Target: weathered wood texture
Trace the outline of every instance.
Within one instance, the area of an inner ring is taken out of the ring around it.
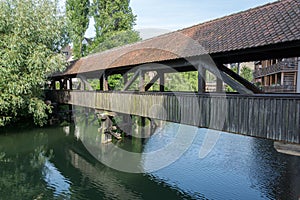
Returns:
[[[300,96],[284,95],[250,95],[220,94],[202,94],[180,93],[139,93],[117,92],[62,91],[48,91],[47,98],[55,102],[75,105],[140,116],[180,123],[195,126],[202,127],[235,133],[281,141],[300,144]]]

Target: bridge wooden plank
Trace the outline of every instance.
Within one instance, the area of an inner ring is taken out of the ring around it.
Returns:
[[[200,121],[199,123],[200,127],[205,127],[205,108],[203,104],[204,104],[204,100],[206,99],[200,97],[199,95],[197,98],[198,100],[200,109],[199,110],[200,113],[198,114],[202,117],[200,117]]]
[[[274,126],[276,122],[276,101],[274,101],[270,100],[270,125],[269,127],[270,131],[269,129],[270,133],[270,137],[273,137],[277,139],[278,141],[280,137],[279,138],[280,134],[276,134],[275,126]]]
[[[171,121],[196,126],[209,128],[258,137],[296,143],[300,143],[300,124],[300,96],[282,95],[255,95],[251,96],[231,95],[226,96],[210,94],[190,94],[178,93],[174,94],[166,93],[116,93],[88,91],[52,91],[53,99],[47,98],[54,102],[69,104],[127,114],[138,115],[151,118]]]
[[[275,125],[274,123],[275,132],[277,132],[281,133],[282,131],[282,127],[280,126],[281,122],[282,119],[281,119],[279,115],[276,115],[277,112],[282,113],[283,113],[282,108],[282,101],[283,100],[279,99],[274,100],[276,101],[275,110],[276,108],[275,113]],[[277,134],[279,135],[278,138],[280,140],[282,140],[283,136],[282,134]]]
[[[248,125],[249,135],[252,136],[254,135],[255,130],[254,126],[255,128],[255,116],[254,109],[254,105],[253,101],[254,102],[253,98],[249,98],[249,110]],[[250,127],[252,128],[249,128]]]
[[[296,124],[297,126],[298,124],[297,129],[296,133],[298,133],[298,142],[296,143],[300,144],[300,102],[298,101],[295,103],[297,104],[296,109],[296,114],[297,112],[296,117]]]
[[[291,140],[293,140],[295,142],[299,141],[298,140],[298,135],[296,131],[298,130],[295,129],[296,123],[296,104],[295,100],[289,100],[289,108],[290,112],[289,117],[289,126],[288,124],[289,129],[289,133],[291,136]]]

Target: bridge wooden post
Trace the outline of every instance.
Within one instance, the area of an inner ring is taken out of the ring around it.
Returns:
[[[132,124],[133,124],[131,115],[128,114],[124,114],[122,117],[123,123],[124,125],[120,128],[125,132],[126,136],[131,136],[132,134]]]
[[[104,81],[103,74],[102,74],[99,79],[100,88],[98,89],[101,91],[103,91],[104,87]]]
[[[223,81],[219,78],[217,76],[216,85],[216,92],[220,93],[223,92]]]
[[[142,70],[140,70],[139,73],[139,92],[145,92],[145,72]]]
[[[68,84],[68,78],[64,78],[62,82],[62,84],[63,90],[67,90],[68,89],[67,85],[68,87],[67,82]]]
[[[109,90],[108,81],[108,76],[104,71],[103,76],[103,91],[108,91]]]
[[[51,80],[50,89],[52,90],[56,90],[56,83],[55,85],[56,81],[53,79]]]
[[[198,72],[198,93],[205,93],[205,89],[206,85],[205,81],[206,75],[206,69],[200,66],[199,65],[197,70]]]
[[[86,78],[83,76],[79,76],[80,81],[79,88],[79,89],[84,91],[86,87],[86,83],[85,82]]]
[[[63,80],[61,79],[59,79],[59,85],[60,83],[59,89],[62,90],[63,90]]]
[[[142,141],[146,139],[146,132],[145,128],[146,124],[146,118],[145,117],[141,117],[140,119],[141,121],[141,125],[140,123],[141,127],[141,136],[140,136]]]
[[[68,107],[69,114],[68,112],[69,119],[69,123],[70,121],[72,124],[73,120],[73,110],[72,112],[73,105],[69,104]]]
[[[298,57],[298,65],[297,78],[297,82],[296,89],[297,93],[300,93],[300,57]]]
[[[281,80],[280,85],[283,86],[284,84],[284,78],[285,74],[283,71],[281,74]],[[266,78],[264,78],[265,82],[264,80],[264,86],[266,86]]]
[[[82,90],[86,90],[86,85],[85,81],[81,82],[83,83],[81,89]]]
[[[69,89],[72,90],[73,90],[73,87],[72,78],[69,78]]]
[[[65,78],[63,80],[63,90],[67,90],[67,84],[68,80],[69,79]]]
[[[159,90],[160,92],[164,92],[165,90],[165,86],[164,88],[165,83],[164,72],[158,72],[160,71],[156,72],[159,74]]]
[[[121,76],[123,76],[124,85],[125,87],[125,85],[128,81],[128,75],[129,74],[125,73]]]

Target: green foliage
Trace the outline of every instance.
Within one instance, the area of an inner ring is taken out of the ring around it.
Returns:
[[[110,76],[108,80],[108,83],[112,90],[121,90],[124,86],[123,82],[124,82],[121,74],[117,74]]]
[[[247,81],[252,82],[253,80],[253,73],[251,69],[245,66],[243,66],[240,71],[240,76],[247,80]],[[237,92],[234,89],[229,86],[226,86],[226,92]],[[236,65],[235,67],[232,68],[232,69],[236,74],[238,70]]]
[[[21,137],[21,142],[17,142],[12,138],[1,138],[2,140],[0,147],[0,189],[1,199],[48,199],[53,196],[52,192],[46,190],[46,185],[42,184],[35,184],[41,179],[42,175],[45,171],[45,163],[53,157],[53,150],[47,147],[48,138],[45,134],[41,133],[32,139],[32,136],[30,141]],[[23,147],[27,150],[25,152],[19,149]],[[18,145],[25,142],[28,146]],[[18,153],[14,153],[16,149],[18,149]]]
[[[165,77],[165,90],[168,91],[197,91],[198,89],[198,83],[197,85],[198,78],[198,74],[197,70],[192,72],[173,73],[166,74]]]
[[[0,127],[11,121],[17,120],[23,117],[33,117],[35,124],[43,125],[47,117],[45,113],[51,109],[41,100],[42,94],[42,88],[48,75],[58,70],[62,70],[65,65],[65,59],[62,55],[57,53],[66,40],[61,36],[65,35],[65,20],[59,12],[56,3],[50,0],[30,0],[26,1],[20,0],[6,0],[0,2],[0,78]]]
[[[113,0],[115,1],[107,0],[93,0],[92,10],[92,14],[93,16],[95,21],[96,39],[103,39],[103,36],[107,36],[111,33],[126,30],[132,30],[132,29],[135,24],[136,16],[134,16],[131,9],[129,5],[130,1],[128,0]]]
[[[78,58],[82,57],[83,49],[84,48],[82,42],[84,38],[84,35],[88,27],[89,23],[89,0],[67,0],[66,3],[66,10],[69,33],[70,36],[73,43],[73,54],[74,58]]]
[[[137,32],[132,30],[135,24],[136,16],[132,14],[132,10],[129,5],[130,0],[113,0],[115,1],[107,0],[93,0],[92,9],[92,16],[94,17],[95,23],[96,36],[94,40],[94,44],[90,47],[90,52],[103,51],[115,47],[135,42],[140,40],[139,36]]]
[[[131,9],[129,5],[130,0],[93,0],[91,5],[90,10],[95,21],[96,36],[93,40],[92,44],[89,44],[87,52],[90,54],[93,53],[100,52],[124,45],[131,44],[141,40],[138,32],[133,30],[136,18],[133,14]],[[111,75],[109,78],[108,83],[111,89],[118,90],[122,89],[123,85],[123,80],[121,75]],[[89,81],[93,89],[100,89],[98,80],[92,80],[94,81]]]
[[[100,90],[100,84],[98,79],[88,79],[87,81],[93,90]]]
[[[91,7],[91,11],[93,18],[94,16],[95,24],[96,36],[93,41],[88,47],[88,54],[100,52],[121,46],[134,43],[141,40],[138,32],[133,30],[136,18],[133,14],[131,9],[129,5],[129,0],[94,0]],[[111,89],[116,90],[121,90],[124,86],[122,76],[118,74],[116,75],[111,75],[109,78],[108,83]],[[90,82],[93,89],[99,89],[99,81],[95,80]]]
[[[104,39],[101,43],[99,43],[96,41],[90,48],[90,53],[94,53],[103,51],[117,47],[125,45],[134,43],[140,40],[142,40],[141,39],[138,32],[133,30],[126,30],[121,31],[113,32],[105,37],[105,41]]]
[[[250,82],[254,81],[253,80],[253,73],[251,69],[247,67],[244,66],[241,70],[241,73],[240,74],[242,77]]]

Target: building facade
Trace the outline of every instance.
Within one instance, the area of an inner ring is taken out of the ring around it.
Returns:
[[[255,67],[253,75],[254,75],[255,83],[260,86],[265,92],[276,93],[294,93],[299,92],[300,88],[299,68],[300,62],[300,58],[284,58],[282,59],[277,59],[260,61],[255,63]]]
[[[71,45],[66,45],[61,51],[65,56],[67,61],[69,62],[73,60],[73,56],[72,55],[73,51]]]

